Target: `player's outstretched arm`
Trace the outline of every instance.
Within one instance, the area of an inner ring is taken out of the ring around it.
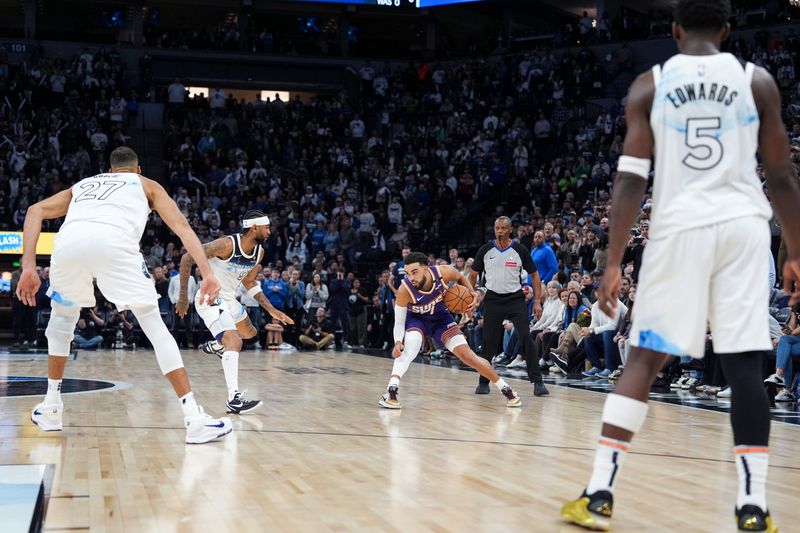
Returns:
[[[407,313],[407,307],[411,302],[408,290],[402,285],[397,291],[394,307],[394,323],[393,332],[394,346],[392,352],[392,357],[397,358],[402,355],[404,347],[405,324]]]
[[[263,293],[261,286],[256,279],[258,272],[258,268],[254,267],[242,280],[242,284],[250,296],[254,298],[270,315],[274,319],[286,325],[294,325],[294,320],[284,313],[276,309],[266,297]],[[257,263],[260,263],[263,252],[261,250]]]
[[[143,176],[141,178],[145,193],[150,203],[151,209],[155,210],[168,226],[181,240],[184,246],[194,259],[203,276],[203,283],[200,290],[204,301],[213,301],[218,297],[220,286],[218,281],[211,268],[200,241],[175,203],[160,184]]]
[[[27,211],[23,229],[23,255],[21,263],[22,271],[16,293],[18,299],[26,305],[36,306],[35,297],[41,284],[41,280],[35,271],[36,263],[36,248],[40,236],[42,221],[61,217],[66,215],[72,198],[72,189],[66,189],[46,199],[36,203],[29,207]]]
[[[793,283],[800,283],[800,217],[797,210],[800,205],[800,186],[794,166],[791,162],[787,132],[781,117],[781,100],[779,91],[771,75],[764,68],[756,67],[752,84],[753,94],[760,115],[759,150],[764,168],[771,201],[775,209],[787,247],[788,255],[784,267],[784,287],[787,292],[792,293],[791,305],[800,301],[800,287],[794,287]]]
[[[187,313],[189,308],[188,293],[189,278],[191,274],[191,269],[195,262],[191,254],[187,253],[181,257],[179,272],[179,282],[180,286],[178,300],[176,303],[176,312],[180,317],[184,317]],[[233,245],[231,239],[224,237],[202,245],[202,248],[206,258],[218,257],[219,258],[226,258],[230,257],[233,251]]]
[[[601,311],[611,317],[615,316],[618,290],[621,277],[621,265],[629,231],[640,209],[641,202],[647,188],[650,163],[653,155],[654,141],[649,118],[655,90],[652,71],[648,71],[637,78],[630,87],[626,109],[627,131],[622,152],[625,159],[621,159],[615,180],[612,198],[607,266],[598,294]]]

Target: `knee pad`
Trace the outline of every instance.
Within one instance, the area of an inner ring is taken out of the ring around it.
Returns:
[[[165,375],[184,366],[178,346],[175,340],[170,333],[162,319],[159,309],[154,305],[150,307],[131,309],[137,320],[142,330],[152,345],[154,349],[157,361],[162,372]]]
[[[612,393],[607,396],[602,417],[602,422],[625,430],[635,434],[639,432],[645,420],[648,409],[648,404],[620,394]]]
[[[65,357],[69,355],[70,349],[70,344],[74,336],[74,331],[80,315],[80,308],[76,306],[66,306],[53,301],[51,304],[51,315],[45,333],[48,343],[48,349],[49,355]]]
[[[463,334],[457,334],[448,339],[445,343],[445,348],[451,352],[453,352],[455,348],[459,347],[459,346],[468,344]]]
[[[217,341],[221,341],[223,334],[227,331],[236,330],[236,325],[231,315],[226,311],[222,311],[217,319],[207,327]]]

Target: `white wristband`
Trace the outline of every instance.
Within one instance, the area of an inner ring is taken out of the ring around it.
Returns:
[[[651,166],[651,159],[638,158],[624,155],[619,158],[617,169],[618,172],[624,172],[633,174],[643,178],[644,179],[648,179]]]
[[[255,298],[257,294],[262,292],[262,288],[261,288],[260,284],[256,284],[256,285],[249,289],[248,288],[247,294],[254,298]]]

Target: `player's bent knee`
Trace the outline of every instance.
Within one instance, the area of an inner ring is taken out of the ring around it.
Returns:
[[[184,367],[183,362],[177,343],[167,328],[162,319],[158,306],[151,306],[131,309],[144,333],[152,345],[162,374],[166,375],[171,372]]]
[[[463,335],[455,335],[447,340],[444,344],[444,347],[451,352],[455,354],[457,349],[462,346],[468,346],[466,339]],[[470,355],[475,356],[475,354],[470,350],[459,349],[461,350],[457,351],[465,355]]]
[[[229,331],[224,332],[222,336],[222,343],[226,351],[233,351],[240,352],[243,344],[242,340],[237,331]]]
[[[45,335],[48,341],[48,349],[49,355],[65,357],[69,355],[70,349],[70,344],[74,335],[74,331],[80,315],[80,308],[75,306],[65,306],[52,301],[51,308],[51,313],[48,325],[45,331]]]

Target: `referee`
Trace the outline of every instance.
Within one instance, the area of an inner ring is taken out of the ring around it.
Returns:
[[[534,346],[530,335],[527,306],[521,283],[526,279],[529,272],[532,278],[534,297],[534,313],[538,319],[541,314],[541,282],[528,248],[510,239],[512,228],[511,221],[506,215],[496,219],[494,225],[495,240],[484,245],[478,250],[469,275],[470,282],[475,286],[478,275],[483,271],[485,276],[484,286],[486,290],[483,313],[484,321],[483,330],[484,342],[481,356],[491,362],[492,355],[497,353],[501,345],[504,318],[510,320],[524,348],[528,377],[534,385],[534,396],[544,396],[550,394],[543,382],[537,361],[533,360]],[[489,380],[481,376],[475,394],[490,394]]]

